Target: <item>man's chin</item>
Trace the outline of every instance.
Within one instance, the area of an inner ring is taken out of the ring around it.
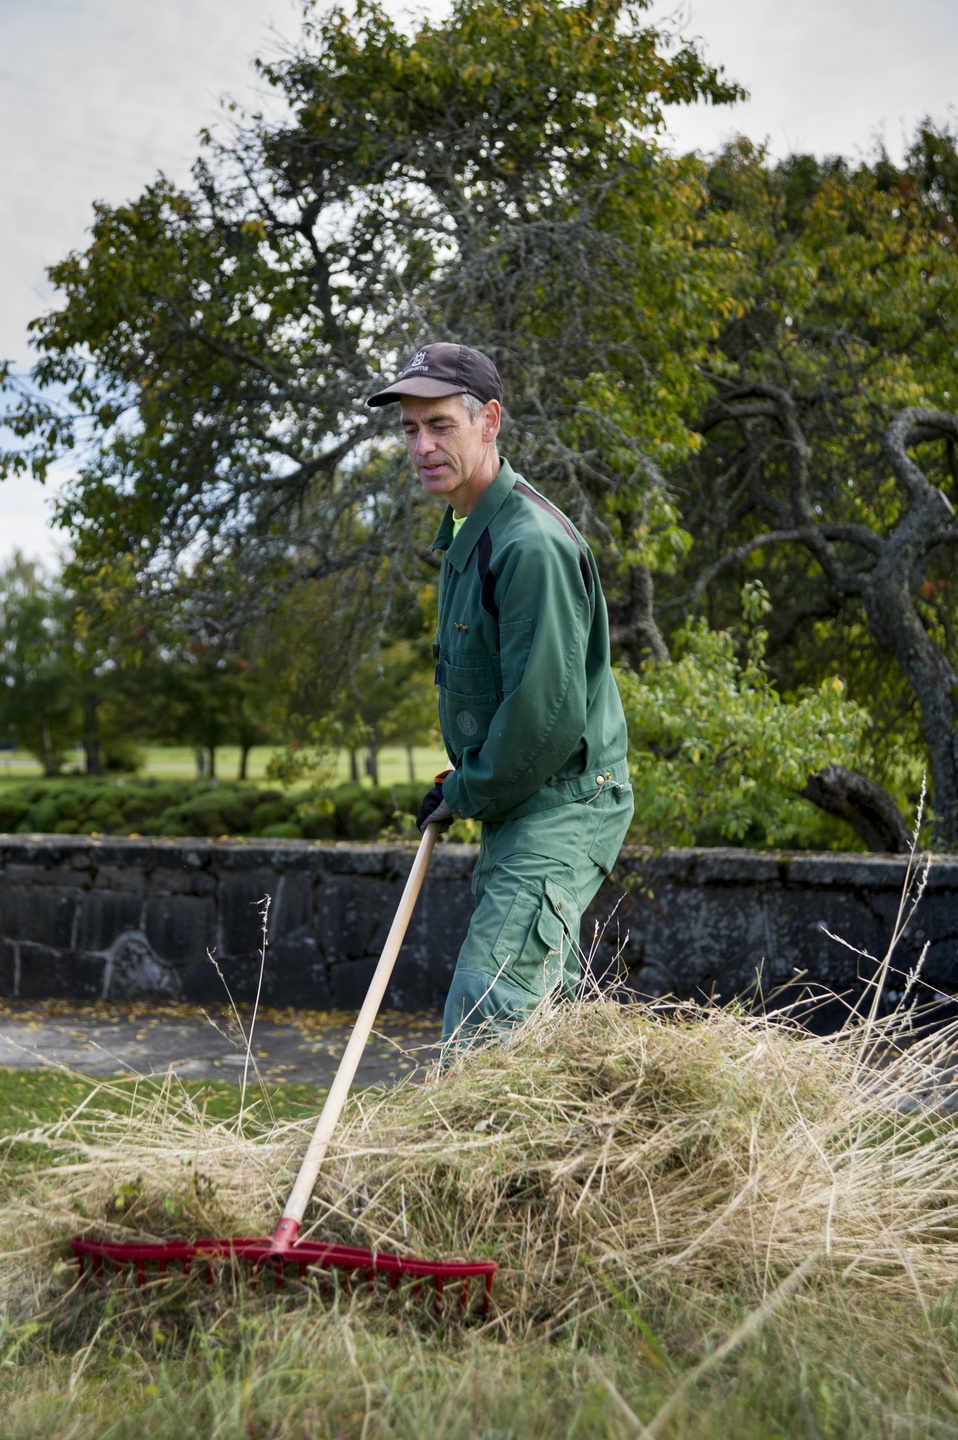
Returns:
[[[421,471],[419,472],[421,483],[426,491],[433,494],[443,494],[456,488],[457,480],[455,476],[451,475],[445,469],[433,475],[426,475]]]

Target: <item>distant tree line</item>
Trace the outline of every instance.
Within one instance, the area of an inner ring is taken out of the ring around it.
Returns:
[[[254,745],[285,744],[288,751],[276,767],[280,778],[294,778],[334,748],[346,747],[353,756],[354,779],[362,768],[377,783],[377,753],[383,744],[422,745],[433,743],[435,730],[428,649],[418,611],[356,665],[317,671],[317,656],[308,636],[329,620],[296,609],[296,623],[288,628],[280,611],[255,632],[201,635],[196,628],[177,633],[162,624],[125,626],[126,615],[102,610],[87,591],[74,589],[62,573],[48,571],[17,553],[0,571],[0,744],[31,751],[51,777],[68,765],[90,776],[141,768],[145,743],[187,745],[196,752],[198,773],[216,778],[218,749],[225,745],[240,747],[239,779],[247,779],[248,754]],[[306,652],[305,682],[300,679],[300,645]]]

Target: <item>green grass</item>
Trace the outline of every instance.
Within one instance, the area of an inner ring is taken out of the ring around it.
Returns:
[[[160,1092],[165,1080],[161,1077],[100,1079],[71,1072],[23,1067],[0,1067],[0,1113],[5,1131],[56,1121],[96,1094],[98,1105],[119,1113],[144,1104]],[[298,1118],[317,1114],[325,1094],[325,1088],[287,1082],[267,1085],[249,1084],[246,1110],[254,1117],[269,1113],[279,1119]],[[238,1113],[240,1089],[233,1081],[177,1080],[177,1087],[212,1119],[229,1120]]]
[[[193,779],[197,774],[194,747],[149,745],[145,747],[147,759],[141,774],[158,778]],[[42,768],[38,761],[26,751],[0,752],[0,786],[42,775]],[[378,753],[379,784],[390,784],[409,780],[409,759],[405,747],[387,747]],[[448,761],[443,751],[424,746],[413,748],[414,780],[431,783],[436,772],[447,767]],[[273,756],[284,753],[281,746],[258,746],[248,754],[247,779],[260,782],[266,779],[268,765]],[[221,746],[216,751],[217,777],[222,780],[234,780],[239,772],[240,750],[235,746]],[[336,751],[332,763],[329,783],[338,783],[350,779],[350,763],[348,750]],[[372,784],[365,772],[365,751],[357,753],[361,784]],[[71,755],[64,766],[65,771],[82,766],[82,755],[78,763]]]
[[[427,1177],[434,1205],[483,1211],[482,1186],[502,1223],[501,1309],[493,1323],[439,1321],[426,1294],[406,1311],[368,1298],[363,1287],[325,1300],[313,1290],[191,1285],[152,1292],[80,1289],[56,1241],[23,1258],[40,1196],[60,1196],[67,1215],[71,1149],[48,1150],[43,1174],[29,1145],[0,1151],[0,1186],[20,1204],[5,1211],[8,1318],[0,1323],[0,1436],[8,1440],[418,1440],[620,1440],[649,1435],[661,1440],[933,1440],[958,1436],[958,1297],[948,1240],[913,1239],[913,1284],[888,1259],[845,1271],[845,1261],[898,1164],[907,1188],[913,1150],[896,1148],[898,1134],[918,1145],[906,1118],[878,1136],[889,1174],[872,1165],[871,1108],[852,1114],[829,1047],[763,1032],[757,1021],[647,1022],[626,1016],[611,1027],[643,1044],[603,1052],[600,1007],[584,1007],[572,1049],[562,1019],[533,1046],[476,1059],[424,1087],[402,1088],[382,1102],[380,1120],[365,1095],[346,1126],[375,1208],[390,1136],[402,1162],[412,1228],[415,1174]],[[45,1072],[0,1072],[0,1111],[9,1130],[55,1121],[97,1087],[89,1080]],[[842,1142],[865,1126],[862,1184],[847,1212],[859,1228],[842,1232],[841,1206],[823,1205],[817,1180],[801,1188],[805,1163],[839,1175]],[[105,1174],[129,1178],[131,1191],[150,1160],[151,1088],[110,1081],[97,1101],[144,1117],[140,1149],[128,1168],[105,1158]],[[668,1247],[669,1214],[688,1216],[687,1239],[712,1233],[709,1216],[728,1224],[704,1259],[656,1271]],[[656,1250],[653,1223],[609,1222],[615,1202],[637,1210],[646,1186],[632,1184],[636,1164],[647,1165],[666,1248]],[[237,1087],[197,1082],[180,1087],[211,1117],[236,1115]],[[806,1262],[772,1270],[758,1224],[795,1233]],[[567,1282],[548,1299],[549,1257],[578,1225]],[[566,1161],[577,1154],[609,1161],[608,1190],[590,1160],[571,1187]],[[830,1264],[819,1241],[826,1211],[846,1253]],[[938,1124],[930,1157],[949,1169],[952,1126]],[[311,1109],[320,1095],[285,1085],[272,1096]],[[564,1189],[585,1204],[578,1219],[552,1199]],[[954,1218],[947,1176],[935,1216]],[[807,1213],[800,1236],[784,1201]],[[762,1183],[734,1194],[753,1166]],[[487,1129],[492,1113],[499,1114],[500,1140]],[[657,1117],[654,1132],[639,1123],[645,1113]],[[539,1301],[524,1298],[523,1272]],[[572,1287],[577,1304],[555,1304]],[[105,1155],[123,1126],[104,1136]],[[76,1128],[90,1145],[97,1130]]]

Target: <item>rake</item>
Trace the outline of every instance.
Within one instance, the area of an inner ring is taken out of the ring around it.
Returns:
[[[103,1283],[112,1277],[120,1287],[128,1274],[139,1287],[152,1280],[167,1281],[171,1265],[186,1275],[198,1271],[212,1284],[215,1261],[226,1262],[235,1274],[241,1261],[253,1265],[255,1275],[272,1272],[281,1288],[288,1273],[305,1280],[310,1273],[345,1272],[347,1285],[364,1276],[368,1289],[374,1290],[377,1276],[387,1277],[392,1291],[405,1279],[412,1281],[414,1295],[426,1280],[434,1281],[437,1308],[443,1308],[445,1287],[452,1281],[463,1309],[468,1307],[471,1281],[482,1281],[482,1313],[486,1311],[497,1266],[495,1262],[439,1262],[299,1239],[303,1217],[389,982],[438,834],[438,822],[427,823],[371,984],[334,1078],[282,1216],[272,1237],[206,1239],[193,1242],[114,1242],[75,1237],[70,1242],[81,1276]]]

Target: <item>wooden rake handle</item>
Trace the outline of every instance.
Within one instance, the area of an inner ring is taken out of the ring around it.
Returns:
[[[295,1241],[321,1165],[342,1111],[380,1007],[410,920],[439,831],[439,822],[428,822],[426,826],[369,989],[331,1086],[281,1219],[272,1238],[271,1249],[278,1252],[286,1251]]]

